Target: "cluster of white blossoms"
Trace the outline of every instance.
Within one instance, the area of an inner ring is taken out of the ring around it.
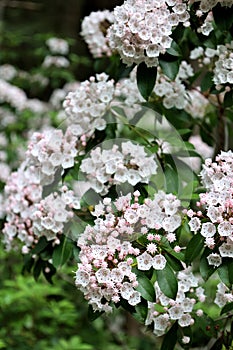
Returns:
[[[6,183],[4,195],[5,202],[3,208],[6,215],[6,222],[3,229],[3,242],[8,250],[21,248],[23,254],[27,254],[38,242],[39,238],[43,236],[48,240],[52,240],[59,245],[58,239],[60,234],[64,233],[65,224],[69,222],[73,216],[73,209],[80,209],[80,203],[73,191],[69,190],[64,184],[58,192],[54,192],[43,198],[43,188],[40,183],[40,175],[36,166],[30,166],[25,160],[21,165],[17,172],[13,172]]]
[[[199,232],[205,239],[205,245],[213,251],[207,258],[209,264],[217,267],[221,265],[224,258],[233,258],[233,193],[232,189],[233,177],[233,155],[232,151],[225,152],[223,150],[216,158],[215,162],[212,162],[211,159],[206,159],[205,164],[201,173],[202,183],[208,191],[200,194],[200,201],[197,205],[204,208],[202,211],[196,213],[189,210],[189,216],[191,217],[189,224],[191,231],[195,233]],[[203,223],[201,220],[202,216],[204,218]]]
[[[0,79],[0,103],[6,104],[15,109],[15,110],[20,112],[25,109],[28,109],[35,113],[39,113],[41,114],[47,112],[48,108],[48,105],[44,102],[43,102],[38,99],[29,99],[23,90],[14,85],[13,85],[8,82],[4,80]]]
[[[44,236],[48,241],[56,239],[59,235],[64,233],[64,229],[65,225],[73,218],[74,214],[72,209],[80,209],[80,203],[74,194],[74,191],[68,190],[67,186],[63,186],[59,192],[54,192],[49,195],[41,200],[40,202],[35,204],[33,213],[32,214],[32,218],[33,222],[32,227],[33,233],[38,237]]]
[[[17,110],[21,111],[25,106],[26,100],[27,102],[27,97],[24,91],[21,89],[9,83],[4,80],[0,79],[0,103],[6,103]]]
[[[93,12],[88,16],[84,17],[81,26],[81,34],[88,46],[90,52],[94,58],[102,57],[104,55],[110,56],[113,53],[108,44],[108,40],[106,36],[108,27],[114,22],[114,18],[113,13],[108,10]]]
[[[5,133],[1,132],[0,133],[0,170],[1,168],[0,177],[0,182],[6,182],[10,174],[11,170],[10,165],[9,167],[8,160],[7,147],[9,147],[9,142],[7,138],[6,137]]]
[[[188,102],[185,107],[185,110],[194,118],[198,118],[203,119],[204,115],[205,116],[208,106],[210,106],[210,101],[204,95],[200,90],[199,88],[195,88],[188,91],[187,90],[188,98]]]
[[[3,231],[3,242],[5,245],[7,250],[16,249],[19,241],[27,247],[31,246],[37,242],[32,229],[32,213],[34,209],[34,204],[40,201],[42,197],[42,189],[36,167],[28,166],[27,162],[23,162],[17,171],[11,174],[6,184],[4,191],[4,196],[5,200],[3,208],[5,209],[6,215],[6,222]]]
[[[42,67],[47,68],[54,66],[60,68],[65,68],[69,67],[70,63],[68,59],[66,57],[60,56],[55,56],[47,55],[44,60],[42,64]]]
[[[213,21],[214,20],[213,16],[212,11],[210,11],[204,20],[203,24],[197,29],[198,32],[204,34],[202,35],[208,36],[211,32],[212,31],[214,30]]]
[[[108,30],[109,45],[113,50],[117,50],[121,57],[122,61],[128,65],[135,63],[138,64],[145,62],[147,66],[158,66],[158,56],[165,53],[167,49],[171,47],[172,40],[171,35],[173,29],[182,22],[185,26],[189,25],[189,17],[188,8],[186,2],[170,0],[164,1],[150,0],[145,2],[141,0],[126,0],[123,5],[114,8],[114,23]]]
[[[17,74],[17,71],[15,67],[9,64],[2,64],[4,65],[0,65],[0,79],[7,81],[9,81],[13,79]]]
[[[155,195],[153,200],[146,198],[143,204],[139,204],[139,198],[140,194],[137,190],[133,195],[120,196],[116,201],[112,203],[110,198],[106,198],[95,207],[91,214],[97,218],[94,221],[94,226],[87,225],[84,232],[80,236],[78,240],[78,245],[81,249],[75,281],[77,287],[83,292],[85,297],[95,310],[108,312],[112,310],[112,305],[118,303],[121,299],[125,299],[129,304],[134,306],[141,302],[141,294],[137,289],[139,284],[137,280],[137,275],[133,272],[132,267],[136,265],[138,270],[144,271],[153,268],[159,270],[163,270],[167,262],[162,252],[162,242],[164,238],[171,249],[177,250],[175,230],[181,225],[181,215],[177,212],[181,202],[172,194],[166,194],[162,191]],[[141,243],[134,244],[135,239]]]
[[[42,133],[36,132],[33,134],[28,145],[28,149],[26,153],[28,162],[37,168],[40,179],[40,184],[44,186],[52,183],[53,182],[56,171],[59,171],[61,176],[64,169],[71,168],[74,164],[74,160],[77,154],[77,139],[68,129],[63,136],[62,130],[56,129],[58,130],[50,129],[52,130],[47,130]]]
[[[215,58],[215,56],[218,56],[219,54],[217,49],[207,48],[204,49],[201,45],[190,51],[190,59],[193,60],[197,60],[198,64],[198,65],[201,69],[202,67],[207,65],[214,64]]]
[[[233,302],[233,296],[232,292],[224,283],[220,282],[217,286],[216,296],[214,302],[221,308],[225,306],[228,302]]]
[[[232,0],[196,0],[194,1],[192,0],[192,2],[200,2],[199,8],[197,12],[197,15],[200,16],[204,13],[211,11],[217,4],[220,4],[222,6],[226,7],[230,7],[233,5]]]
[[[90,157],[83,159],[81,164],[80,169],[84,174],[87,174],[87,179],[90,183],[91,186],[97,193],[106,194],[111,186],[127,182],[134,187],[138,182],[148,183],[152,175],[156,174],[157,168],[156,160],[154,155],[148,155],[145,150],[144,146],[132,143],[131,141],[121,142],[121,151],[117,145],[115,145],[111,149],[103,150],[99,146],[90,152]]]
[[[63,39],[59,38],[52,37],[47,40],[46,39],[46,43],[49,49],[52,54],[56,54],[65,55],[69,53],[69,46],[67,41]]]
[[[79,87],[73,92],[68,93],[63,104],[68,120],[68,124],[70,125],[70,129],[74,135],[79,137],[83,135],[91,136],[94,132],[95,129],[102,130],[106,128],[106,122],[103,117],[109,108],[114,96],[114,80],[108,80],[108,75],[104,73],[101,74],[96,74],[96,78],[91,76],[90,79],[80,83]]]
[[[233,41],[230,43],[225,44],[227,45],[219,45],[217,46],[218,56],[219,57],[215,64],[214,72],[214,76],[213,80],[216,85],[227,84],[233,84]]]
[[[197,301],[203,301],[205,297],[203,288],[198,287],[198,280],[189,269],[186,269],[177,273],[178,289],[177,295],[175,300],[167,297],[161,290],[157,282],[154,283],[156,299],[155,302],[148,302],[148,311],[146,320],[144,325],[149,325],[153,323],[154,325],[153,333],[157,336],[161,336],[165,334],[177,320],[180,327],[187,327],[194,324],[194,316],[202,316],[203,312],[199,309],[196,313],[193,309]]]
[[[194,75],[192,67],[186,61],[182,61],[180,65],[179,71],[174,81],[173,81],[167,77],[159,70],[157,81],[155,87],[153,91],[157,96],[162,97],[162,102],[165,108],[169,109],[174,107],[178,109],[183,109],[187,106],[189,98],[188,97],[188,93],[184,84],[183,81]]]

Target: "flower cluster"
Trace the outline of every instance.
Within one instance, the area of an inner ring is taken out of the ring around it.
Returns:
[[[130,141],[122,142],[120,151],[118,146],[114,145],[111,150],[101,150],[100,146],[91,151],[90,157],[83,159],[80,168],[83,173],[87,174],[87,178],[90,182],[92,187],[97,193],[106,194],[111,186],[127,182],[133,186],[140,182],[148,183],[150,178],[154,174],[156,174],[157,166],[154,155],[148,156],[143,146],[135,144]]]
[[[69,67],[70,63],[68,59],[66,57],[60,56],[53,56],[49,55],[47,56],[46,56],[42,64],[42,67],[48,68],[52,66],[54,66],[60,68],[65,68]]]
[[[49,49],[52,54],[57,54],[64,55],[68,54],[69,50],[69,46],[67,41],[63,39],[59,38],[52,37],[47,40],[46,43]]]
[[[123,5],[115,7],[114,12],[114,22],[108,31],[109,45],[113,50],[117,50],[121,57],[123,62],[129,65],[134,63],[139,64],[144,61],[147,66],[158,66],[158,56],[165,53],[167,49],[171,47],[172,39],[171,37],[172,31],[179,23],[183,23],[185,25],[189,25],[189,14],[187,10],[187,4],[184,2],[177,2],[173,0],[161,1],[151,0],[146,2],[146,3],[140,0],[126,0]]]
[[[88,16],[83,19],[81,27],[82,30],[80,34],[82,35],[85,41],[88,45],[89,50],[92,55],[96,58],[101,57],[104,55],[110,56],[113,53],[108,44],[108,40],[106,36],[108,28],[114,21],[113,13],[107,10],[101,11],[93,12]]]
[[[215,56],[218,56],[218,50],[212,48],[208,48],[208,47],[204,49],[203,47],[199,46],[190,51],[190,59],[193,60],[197,60],[198,64],[199,67],[201,68],[206,65],[208,65],[212,63],[214,63]]]
[[[13,79],[17,74],[17,71],[15,67],[9,64],[2,64],[4,65],[0,65],[0,79],[7,81],[9,81]]]
[[[225,45],[219,45],[217,48],[219,55],[219,57],[215,64],[214,72],[214,76],[213,80],[216,85],[227,84],[233,84],[233,40],[232,42]]]
[[[120,302],[121,298],[126,300],[131,305],[137,305],[141,300],[141,294],[137,289],[138,283],[137,276],[132,269],[135,264],[138,270],[146,271],[153,267],[156,270],[163,270],[167,262],[165,258],[161,253],[162,241],[165,239],[168,245],[171,244],[175,245],[176,238],[175,231],[181,224],[181,217],[178,213],[180,202],[174,195],[166,194],[162,191],[155,195],[154,200],[146,199],[143,204],[139,204],[139,198],[140,194],[137,190],[133,195],[133,201],[131,194],[119,197],[114,203],[107,197],[95,207],[92,213],[96,218],[93,226],[88,225],[83,233],[78,240],[78,245],[81,249],[77,272],[75,282],[78,288],[84,293],[85,297],[95,310],[111,312],[112,308],[111,304]],[[138,242],[134,245],[136,238]]]
[[[17,240],[23,243],[27,247],[31,246],[36,243],[36,240],[32,228],[32,213],[34,209],[34,204],[40,201],[42,197],[42,188],[39,183],[39,177],[36,168],[32,166],[28,167],[25,161],[23,162],[17,172],[13,172],[6,183],[4,195],[6,199],[4,204],[4,208],[6,213],[6,222],[3,231],[4,236],[3,241],[8,251],[17,247]]]
[[[17,110],[21,110],[24,109],[27,98],[25,92],[21,89],[5,81],[0,79],[0,103],[7,103],[11,106]]]
[[[59,170],[61,175],[64,169],[71,168],[74,164],[74,159],[77,154],[77,139],[68,129],[63,136],[63,131],[58,129],[56,130],[53,129],[42,132],[44,133],[35,132],[32,136],[28,146],[27,155],[27,159],[29,163],[37,168],[40,178],[40,185],[47,185],[53,182],[56,171]]]
[[[48,241],[57,239],[58,235],[63,233],[65,225],[72,219],[74,214],[72,209],[80,209],[80,202],[75,196],[73,191],[68,190],[67,186],[62,186],[60,192],[54,192],[44,198],[38,203],[36,203],[32,216],[33,222],[32,229],[34,233],[37,237],[45,236]]]
[[[217,289],[216,296],[214,301],[221,309],[226,304],[229,302],[233,302],[233,296],[232,292],[226,285],[221,282],[217,285]]]
[[[68,123],[73,134],[77,136],[88,135],[92,135],[95,129],[102,130],[106,127],[106,122],[103,117],[107,111],[114,96],[114,80],[108,80],[108,75],[104,73],[100,74],[96,74],[96,78],[92,77],[90,79],[80,83],[79,87],[73,92],[68,93],[63,104],[68,119]]]
[[[162,98],[162,101],[165,108],[169,109],[174,107],[178,109],[183,109],[187,106],[188,102],[188,94],[185,86],[183,82],[194,74],[192,67],[185,61],[182,61],[180,66],[179,71],[174,81],[171,80],[167,77],[161,72],[159,72],[157,81],[154,89],[154,93],[158,96]]]
[[[197,14],[199,16],[200,16],[204,13],[211,11],[217,4],[220,4],[221,6],[230,7],[232,6],[232,1],[230,0],[195,0],[196,2],[200,2],[199,8]]]
[[[198,118],[203,119],[204,115],[205,117],[206,111],[207,109],[210,104],[209,100],[204,96],[198,88],[194,89],[192,89],[188,91],[187,91],[189,103],[186,104],[185,109],[193,118]]]
[[[221,154],[216,157],[216,161],[212,162],[210,159],[206,159],[205,164],[201,172],[201,176],[203,184],[208,191],[200,194],[200,200],[197,204],[204,207],[203,212],[190,212],[190,219],[189,224],[191,231],[196,233],[199,232],[205,239],[205,245],[213,251],[207,258],[209,264],[217,267],[221,265],[225,257],[233,257],[233,205],[233,193],[232,189],[233,175],[233,155],[232,151],[224,152],[222,150]],[[205,220],[201,221],[203,214]]]
[[[193,318],[194,312],[193,308],[194,308],[196,301],[203,301],[205,297],[203,289],[200,287],[198,287],[198,280],[189,269],[186,269],[177,273],[178,286],[178,290],[177,295],[175,300],[167,297],[161,290],[157,282],[155,282],[155,290],[156,298],[155,302],[148,302],[148,312],[147,317],[145,323],[147,325],[154,323],[154,329],[153,331],[156,336],[160,336],[165,334],[172,325],[172,324],[178,320],[179,327],[187,327],[195,323]],[[201,315],[200,312],[196,315]]]

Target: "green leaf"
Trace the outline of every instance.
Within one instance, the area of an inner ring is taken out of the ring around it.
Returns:
[[[218,28],[224,31],[228,31],[231,27],[233,24],[233,11],[227,7],[220,6],[220,4],[219,4],[212,9],[213,12],[214,20]]]
[[[137,85],[140,92],[142,96],[147,101],[152,92],[156,81],[157,73],[157,67],[147,67],[145,63],[143,61],[137,68]]]
[[[199,234],[195,234],[192,238],[188,244],[185,255],[185,260],[187,264],[190,264],[197,256],[201,254],[204,244],[204,238],[203,236]]]
[[[177,280],[169,264],[166,264],[165,268],[162,270],[156,270],[156,273],[157,281],[162,292],[168,297],[172,299],[175,299],[177,294],[178,286]]]
[[[91,322],[95,320],[101,316],[104,312],[103,311],[99,312],[101,311],[94,311],[91,305],[89,305],[88,310],[88,318],[90,322],[91,320]]]
[[[213,85],[213,72],[208,71],[202,79],[201,84],[201,91],[203,92],[209,90]]]
[[[211,250],[207,248],[206,248],[202,255],[200,262],[200,272],[202,277],[205,281],[214,273],[216,269],[212,266],[208,264],[207,257],[211,252]]]
[[[179,60],[169,61],[164,60],[160,59],[159,61],[160,67],[161,67],[163,72],[166,76],[172,80],[174,80],[175,79],[177,74],[178,74],[179,68]]]
[[[35,265],[33,269],[33,275],[36,281],[37,281],[43,268],[44,264],[43,260],[39,259],[38,259],[35,264]]]
[[[147,315],[148,310],[147,305],[143,305],[142,303],[139,304],[135,306],[136,313],[133,313],[133,316],[138,322],[142,323],[146,323],[145,322]]]
[[[224,107],[231,107],[233,104],[233,90],[226,92],[224,96]]]
[[[167,253],[164,254],[164,255],[167,261],[167,262],[174,271],[180,271],[184,269],[182,264],[180,260],[171,255]]]
[[[163,342],[160,350],[174,350],[177,340],[177,335],[178,325],[176,321],[166,334],[163,340]]]
[[[33,259],[31,254],[27,254],[23,256],[23,260],[24,262],[23,264],[22,273],[26,272],[24,271],[31,272],[31,270],[34,264],[35,260]]]
[[[155,301],[155,292],[154,287],[151,282],[144,274],[138,273],[137,274],[137,279],[138,283],[139,283],[137,288],[135,288],[137,291],[141,293],[141,295],[145,300],[153,302]]]
[[[165,166],[164,173],[166,181],[166,191],[169,193],[178,193],[179,185],[179,181],[177,172],[172,168],[170,164],[166,164]]]
[[[35,247],[36,248],[33,248],[31,252],[32,256],[34,254],[38,254],[44,250],[49,244],[49,243],[45,237],[43,235],[39,240]]]
[[[52,257],[53,265],[56,268],[58,268],[62,266],[70,257],[72,253],[73,249],[73,245],[69,238],[65,236],[62,236],[60,240],[60,244],[55,246]]]
[[[231,287],[231,284],[229,280],[229,272],[227,264],[223,264],[217,268],[217,271],[219,276],[221,280],[227,287]]]
[[[221,313],[221,315],[225,313],[227,313],[233,310],[233,302],[231,302],[227,304],[222,308]]]
[[[233,284],[233,263],[231,259],[227,259],[227,263],[226,263],[228,267],[229,280],[230,284]]]
[[[173,56],[180,57],[178,56],[182,56],[182,52],[181,52],[180,48],[174,40],[173,39],[171,46],[171,47],[166,50],[167,53]]]
[[[51,264],[46,264],[45,266],[44,264],[43,270],[43,274],[47,281],[51,284],[53,284],[52,278],[55,274],[56,272],[56,268]]]

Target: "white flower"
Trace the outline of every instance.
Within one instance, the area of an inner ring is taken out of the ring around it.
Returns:
[[[137,266],[139,270],[148,270],[152,267],[153,259],[151,255],[146,252],[144,252],[144,253],[138,256],[137,255],[136,261],[137,259]]]
[[[77,285],[81,285],[82,287],[86,287],[89,283],[90,277],[89,273],[86,273],[88,272],[82,270],[78,270],[76,273],[75,278],[76,276],[75,280],[75,284]]]
[[[207,258],[207,262],[208,260],[209,265],[214,265],[216,267],[220,266],[222,262],[222,259],[220,255],[216,253],[214,253],[210,254]]]
[[[218,232],[220,235],[221,236],[231,236],[233,233],[233,226],[230,222],[224,221],[222,222],[218,225]]]
[[[184,313],[178,321],[178,324],[182,327],[186,327],[191,325],[192,323],[193,325],[194,320],[192,318],[190,314],[186,313],[185,315]]]
[[[122,297],[127,300],[129,300],[134,292],[135,292],[132,286],[129,282],[124,282],[122,285],[120,292]]]
[[[133,306],[138,305],[136,304],[140,303],[141,299],[141,295],[138,291],[134,291],[131,295],[129,299],[128,298],[128,303]]]
[[[206,222],[207,223],[203,223],[201,229],[201,235],[204,237],[212,237],[214,236],[216,232],[216,228],[214,224]]]
[[[159,254],[155,256],[154,256],[152,261],[152,265],[155,270],[163,270],[165,268],[166,264],[166,260],[164,256],[160,254]]]
[[[191,231],[197,232],[200,228],[201,226],[201,222],[199,218],[195,217],[193,217],[188,223],[189,226]]]
[[[111,273],[109,269],[107,268],[100,268],[96,273],[96,278],[99,283],[106,283],[110,282],[111,278]]]
[[[232,259],[233,255],[233,242],[228,241],[227,243],[223,243],[219,248],[220,255],[223,257],[231,257]]]
[[[183,307],[180,305],[175,305],[175,306],[170,307],[168,311],[169,315],[172,320],[180,319],[184,312]]]

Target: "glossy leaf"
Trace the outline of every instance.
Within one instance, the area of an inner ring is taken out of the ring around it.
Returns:
[[[214,265],[209,265],[207,260],[207,256],[211,253],[211,250],[207,248],[206,248],[202,255],[200,262],[200,271],[202,278],[206,281],[215,271],[217,269],[212,266]]]
[[[164,255],[167,261],[167,262],[174,271],[178,271],[183,270],[183,266],[180,260],[171,255],[167,253],[164,254]]]
[[[231,302],[227,304],[222,308],[221,313],[221,315],[225,313],[231,312],[233,309],[233,302]]]
[[[66,236],[62,236],[60,240],[60,244],[56,246],[55,246],[52,257],[53,265],[54,267],[58,268],[62,266],[70,257],[72,253],[73,249],[73,245],[71,241]]]
[[[179,61],[177,60],[172,61],[168,61],[160,59],[159,61],[160,67],[161,67],[163,72],[166,76],[172,80],[174,80],[176,77],[178,73],[179,69]]]
[[[195,234],[192,238],[188,244],[185,255],[185,259],[186,263],[190,264],[197,256],[201,254],[204,244],[204,237],[199,234]]]
[[[212,87],[213,83],[213,73],[208,71],[202,79],[201,84],[201,91],[203,92],[208,90]]]
[[[157,67],[147,67],[145,63],[143,61],[137,68],[137,84],[139,91],[144,99],[147,100],[151,94],[155,85],[157,74]]]
[[[140,292],[143,298],[148,301],[154,302],[155,300],[155,292],[153,284],[151,282],[145,274],[136,272],[138,273],[137,274],[138,287],[135,289]]]
[[[219,276],[221,280],[226,286],[230,287],[231,285],[230,281],[229,280],[229,273],[228,266],[226,264],[222,264],[224,265],[219,266],[217,270]]]
[[[31,253],[34,254],[38,254],[44,250],[49,244],[49,243],[45,237],[43,235],[39,240],[35,247],[35,248],[32,249]]]
[[[137,321],[141,323],[145,323],[145,322],[147,315],[148,310],[146,305],[144,305],[140,303],[141,304],[136,305],[135,307],[136,313],[133,314],[133,316]]]
[[[233,90],[226,92],[224,96],[224,107],[229,107],[233,106]]]
[[[89,321],[93,321],[100,317],[104,312],[96,311],[94,311],[91,305],[89,305],[88,310],[88,317]]]
[[[162,292],[168,297],[172,299],[175,299],[177,294],[178,286],[177,280],[171,268],[167,263],[165,267],[163,270],[156,270],[156,273],[157,281]]]
[[[178,325],[176,321],[166,334],[163,340],[163,342],[160,350],[174,350],[177,340],[177,335]]]
[[[233,12],[231,8],[220,6],[220,4],[219,4],[212,9],[215,22],[218,28],[224,31],[228,31],[233,25]]]

